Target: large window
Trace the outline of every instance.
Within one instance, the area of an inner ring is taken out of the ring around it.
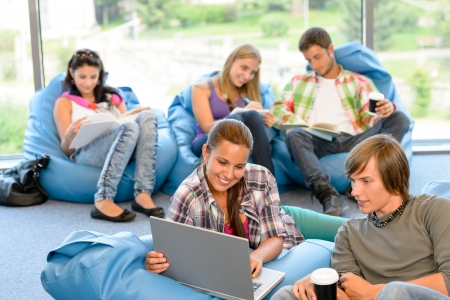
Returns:
[[[23,143],[24,133],[28,116],[28,103],[34,93],[33,74],[33,69],[31,57],[28,5],[26,0],[0,0],[0,155],[9,154],[23,153]]]
[[[166,112],[173,98],[183,87],[204,73],[220,69],[232,47],[243,42],[252,42],[260,49],[263,60],[261,78],[272,85],[277,96],[292,75],[303,72],[306,64],[297,47],[298,41],[305,28],[316,26],[327,28],[336,47],[351,41],[361,42],[361,0],[337,1],[333,0],[152,0],[39,0],[45,84],[58,74],[66,71],[68,60],[77,48],[90,48],[99,52],[109,73],[108,83],[114,86],[131,86],[142,103]],[[410,0],[378,0],[374,2],[374,45],[379,57],[393,77],[401,98],[416,120],[413,139],[450,139],[450,133],[450,35],[450,2],[445,0],[414,1]],[[34,92],[30,41],[28,7],[26,0],[0,0],[0,154],[21,153],[24,130],[28,114],[27,105]]]
[[[374,36],[375,50],[379,53],[379,57],[387,69],[392,75],[401,98],[411,113],[416,122],[412,138],[416,140],[427,139],[450,139],[450,4],[449,0],[420,1],[376,0],[375,4],[374,17]]]
[[[76,49],[87,47],[99,52],[109,74],[108,82],[114,86],[132,86],[142,103],[166,112],[174,96],[188,84],[201,75],[221,68],[227,56],[235,45],[245,42],[254,43],[261,51],[263,62],[261,69],[262,81],[272,83],[276,95],[294,74],[304,72],[306,63],[297,48],[299,39],[305,28],[312,26],[321,26],[329,31],[336,46],[354,40],[360,42],[360,36],[343,33],[347,19],[342,19],[342,15],[361,14],[361,5],[346,7],[333,0],[309,1],[283,1],[213,0],[207,1],[153,0],[101,1],[40,0],[45,76],[47,84],[57,73],[66,71],[68,60]],[[71,11],[71,23],[60,13],[64,8]],[[360,34],[362,22],[358,21],[350,28]]]

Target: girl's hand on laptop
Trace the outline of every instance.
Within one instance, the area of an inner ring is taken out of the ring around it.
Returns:
[[[256,255],[252,253],[250,255],[250,266],[252,274],[252,278],[254,278],[258,275],[262,268],[263,262],[261,258]]]
[[[169,267],[169,263],[166,262],[166,259],[163,254],[159,252],[152,251],[148,253],[146,257],[145,264],[147,270],[152,272],[158,274],[165,271]]]

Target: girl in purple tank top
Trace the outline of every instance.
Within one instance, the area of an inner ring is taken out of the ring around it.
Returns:
[[[255,164],[263,165],[273,173],[274,169],[271,157],[270,144],[267,136],[266,129],[272,127],[275,119],[272,111],[261,115],[254,110],[263,108],[261,102],[260,90],[259,69],[261,61],[261,57],[259,52],[255,46],[251,44],[242,44],[235,49],[228,57],[222,70],[216,75],[205,81],[199,82],[192,87],[192,105],[195,118],[197,122],[196,135],[192,143],[192,151],[200,158],[202,146],[206,143],[208,137],[208,133],[215,123],[219,120],[225,118],[233,118],[238,119],[244,123],[250,129],[255,141],[255,146],[251,156]],[[230,112],[236,107],[244,107],[249,109],[253,109],[241,115],[230,115]]]

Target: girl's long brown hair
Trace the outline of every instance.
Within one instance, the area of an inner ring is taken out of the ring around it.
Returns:
[[[76,51],[69,61],[68,63],[66,76],[64,80],[64,88],[71,90],[73,89],[77,90],[76,85],[72,83],[73,79],[69,71],[70,68],[74,72],[80,67],[86,65],[96,67],[99,69],[99,74],[98,83],[94,89],[94,94],[96,103],[105,102],[109,102],[105,94],[107,93],[120,95],[117,90],[109,86],[104,85],[105,76],[105,72],[102,61],[100,58],[99,54],[95,51],[88,49],[81,49]]]
[[[219,84],[221,92],[229,97],[233,95],[235,87],[231,81],[229,73],[233,62],[240,59],[253,58],[261,63],[261,56],[257,48],[252,44],[248,43],[246,44],[242,44],[236,47],[229,56],[226,61],[222,69],[219,74]],[[249,100],[254,101],[261,102],[260,91],[260,82],[259,73],[259,67],[252,80],[248,82],[238,89],[238,94],[248,98]],[[238,98],[229,98],[229,99],[235,107],[235,102]]]
[[[221,142],[226,141],[237,145],[241,145],[247,148],[251,151],[253,147],[253,138],[250,131],[246,125],[239,120],[231,119],[222,119],[216,123],[210,131],[207,142],[207,146],[208,152],[220,146]],[[233,230],[236,236],[246,238],[246,233],[239,216],[239,210],[242,200],[243,195],[245,194],[246,184],[243,176],[237,183],[228,189],[227,207],[230,226]]]

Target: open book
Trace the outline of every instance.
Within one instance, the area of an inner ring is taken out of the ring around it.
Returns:
[[[315,123],[310,126],[305,122],[301,123],[295,124],[289,124],[281,125],[280,130],[280,135],[286,135],[291,129],[299,127],[304,127],[307,131],[313,135],[326,140],[331,141],[335,138],[340,135],[341,132],[337,130],[337,125],[332,123],[320,122]]]
[[[232,114],[236,114],[241,115],[246,112],[253,110],[255,109],[250,109],[246,108],[236,107],[229,113]],[[270,110],[268,109],[262,109],[258,110],[254,110],[260,114],[264,114],[270,112]]]
[[[83,124],[75,137],[69,147],[69,149],[78,148],[82,147],[93,141],[93,140],[117,126],[126,122],[131,121],[135,119],[137,115],[135,112],[136,108],[121,115],[117,118],[111,114],[107,113],[100,113],[92,115],[88,115],[87,118],[88,123]]]

